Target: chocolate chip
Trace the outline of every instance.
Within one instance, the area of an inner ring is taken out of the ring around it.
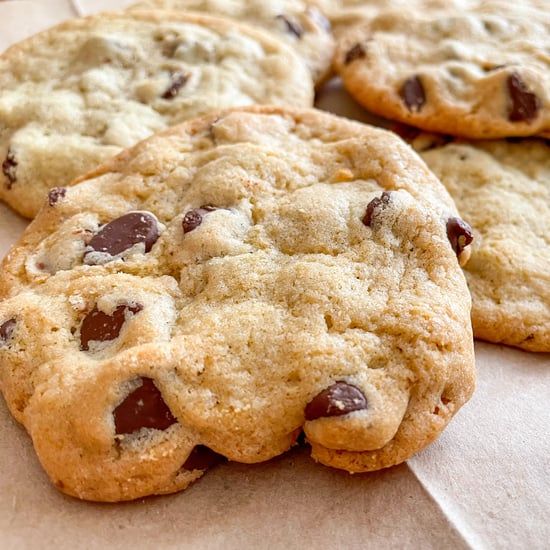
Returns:
[[[541,107],[541,100],[533,93],[528,91],[526,86],[517,73],[512,73],[507,80],[507,84],[508,94],[511,101],[508,112],[508,119],[512,122],[530,122],[536,118]]]
[[[205,470],[221,462],[226,460],[224,456],[217,453],[208,447],[202,445],[198,445],[194,447],[189,456],[183,465],[183,469],[188,470]]]
[[[356,43],[353,47],[346,52],[344,60],[344,65],[348,65],[357,60],[366,57],[366,51],[361,43]]]
[[[419,112],[426,102],[426,97],[424,88],[420,79],[417,75],[415,75],[405,80],[399,91],[399,94],[409,111]]]
[[[366,409],[367,405],[366,399],[362,392],[356,387],[345,382],[339,381],[321,392],[308,403],[305,409],[305,416],[306,420],[313,420],[324,417],[342,416],[354,411]]]
[[[286,28],[289,33],[294,35],[298,38],[301,38],[304,32],[303,28],[301,26],[298,22],[290,20],[287,16],[281,14],[276,16],[276,18],[282,20],[285,24]]]
[[[50,207],[54,206],[58,201],[65,197],[66,193],[66,188],[64,187],[55,187],[50,190],[48,194],[48,203]]]
[[[7,344],[11,341],[16,324],[16,319],[12,318],[0,325],[0,347]]]
[[[143,308],[139,303],[131,306],[127,305],[118,305],[111,315],[105,313],[95,308],[86,315],[82,322],[80,332],[81,348],[84,352],[89,350],[89,343],[92,341],[104,342],[116,339],[119,335],[123,325],[130,315],[140,312]]]
[[[172,414],[165,402],[160,391],[156,386],[151,378],[143,377],[141,379],[142,384],[132,392],[115,408],[113,412],[116,434],[131,434],[143,428],[151,428],[163,431],[178,421]]]
[[[362,220],[363,224],[370,227],[372,223],[374,212],[377,209],[386,207],[389,203],[391,198],[390,193],[386,191],[382,193],[381,197],[377,197],[371,200],[367,206],[365,214]]]
[[[447,235],[453,249],[458,257],[467,245],[469,245],[473,240],[473,230],[467,223],[460,218],[456,217],[452,217],[448,219],[446,226]]]
[[[7,180],[7,188],[10,189],[17,179],[16,176],[16,169],[18,165],[13,152],[8,147],[7,155],[5,159],[2,164],[2,171]]]
[[[171,82],[167,89],[164,92],[161,97],[168,100],[173,99],[185,85],[188,80],[190,75],[187,73],[181,72],[174,72],[171,76]]]
[[[135,211],[124,215],[104,225],[88,243],[84,257],[85,262],[89,264],[97,263],[92,253],[99,252],[111,256],[115,256],[129,249],[136,244],[141,243],[145,243],[145,252],[149,252],[159,236],[159,229],[157,220],[153,215],[146,212],[139,212]]]
[[[182,220],[182,226],[184,234],[189,232],[193,230],[199,226],[202,222],[203,216],[207,213],[215,210],[216,208],[211,206],[205,205],[195,209],[188,211],[184,216]]]

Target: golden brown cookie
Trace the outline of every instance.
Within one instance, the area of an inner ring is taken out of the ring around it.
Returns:
[[[335,56],[335,67],[351,95],[368,110],[379,115],[430,131],[472,138],[491,138],[538,135],[550,131],[550,62],[547,55],[550,32],[550,15],[534,1],[518,4],[487,2],[463,11],[457,9],[387,10],[365,20],[341,37]]]
[[[162,132],[124,152],[72,185],[51,190],[44,207],[4,261],[0,275],[0,385],[11,411],[28,429],[43,467],[60,490],[85,499],[114,501],[182,490],[219,458],[246,463],[265,461],[291,448],[303,430],[317,461],[350,471],[374,470],[402,462],[434,440],[472,393],[475,379],[469,292],[458,260],[467,256],[471,230],[459,217],[450,196],[417,155],[393,133],[315,110],[296,110],[268,106],[213,113]]]
[[[550,148],[548,142],[541,139],[503,140],[446,143],[444,138],[428,140],[417,137],[414,146],[424,149],[422,155],[427,164],[442,181],[455,200],[460,212],[471,224],[476,236],[472,248],[472,256],[464,269],[473,300],[472,319],[475,337],[489,341],[507,344],[531,351],[550,352],[550,281],[547,268],[550,263]]]

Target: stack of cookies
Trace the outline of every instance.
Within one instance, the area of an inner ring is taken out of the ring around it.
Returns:
[[[519,5],[498,1],[465,1],[445,6],[419,0],[414,10],[370,9],[359,24],[339,39],[335,59],[335,67],[350,94],[370,111],[399,123],[395,129],[412,144],[450,192],[462,214],[472,226],[475,234],[471,260],[464,269],[473,299],[472,321],[475,337],[532,351],[550,352],[550,278],[547,273],[550,262],[550,146],[544,138],[550,134],[550,60],[549,56],[550,14],[546,1],[528,0]]]
[[[314,109],[314,95],[330,73],[332,59],[347,83],[346,71],[368,64],[372,29],[334,47],[336,39],[316,4],[301,1],[259,2],[147,2],[129,10],[73,19],[13,46],[0,57],[1,198],[32,223],[4,259],[0,273],[0,387],[13,416],[27,428],[45,471],[61,491],[86,500],[117,501],[182,490],[220,460],[254,463],[278,456],[305,438],[316,461],[352,472],[366,472],[401,463],[435,439],[473,392],[475,380],[470,294],[462,267],[479,261],[472,252],[474,234],[448,191],[422,158],[396,133]],[[422,114],[433,93],[417,67],[396,89],[407,116]],[[543,97],[536,96],[536,110],[516,123],[529,128],[543,111]],[[522,88],[516,111],[532,93]],[[430,137],[426,160],[440,140]],[[364,30],[386,14],[370,15]],[[489,157],[497,148],[489,145],[480,153]],[[517,70],[518,87],[529,86]]]

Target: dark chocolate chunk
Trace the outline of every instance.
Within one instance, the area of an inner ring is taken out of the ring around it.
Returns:
[[[447,235],[453,249],[458,257],[467,245],[468,245],[472,242],[474,237],[472,228],[464,221],[460,218],[456,217],[452,217],[448,219],[446,226]]]
[[[2,171],[7,180],[7,188],[10,189],[17,179],[16,176],[16,170],[18,163],[12,150],[8,148],[7,154],[5,159],[2,164]]]
[[[141,379],[142,384],[132,392],[115,408],[113,412],[116,434],[131,434],[143,428],[151,428],[159,430],[165,430],[178,421],[172,414],[165,402],[160,391],[151,378],[143,377]]]
[[[364,395],[358,388],[343,381],[339,381],[321,392],[305,407],[305,416],[306,420],[314,420],[323,417],[341,416],[357,410],[362,410],[367,408],[367,401]]]
[[[510,101],[508,112],[508,119],[512,122],[525,122],[529,123],[536,118],[541,107],[541,102],[537,95],[528,91],[526,86],[517,73],[512,73],[507,80],[507,88]]]
[[[0,347],[7,344],[11,341],[16,324],[16,319],[11,318],[0,325]]]
[[[188,80],[190,75],[186,73],[180,71],[178,72],[174,72],[171,76],[171,80],[170,84],[167,88],[162,95],[162,99],[173,99],[185,85]]]
[[[48,203],[50,207],[54,206],[57,202],[65,197],[66,193],[66,188],[64,187],[55,187],[50,190],[48,194]]]
[[[405,80],[399,91],[399,94],[409,111],[419,112],[426,102],[426,97],[424,88],[420,79],[417,75],[415,75]]]
[[[361,43],[356,43],[353,47],[346,52],[344,60],[344,65],[348,65],[357,60],[366,57],[366,51]]]
[[[142,310],[143,306],[139,304],[133,305],[118,305],[111,315],[105,313],[95,308],[86,315],[82,322],[80,331],[81,349],[85,351],[89,351],[89,343],[92,341],[104,342],[116,339],[119,335],[124,323],[131,314],[136,314]]]
[[[301,38],[304,32],[303,28],[298,22],[290,20],[287,16],[281,14],[276,16],[276,18],[282,20],[286,26],[286,30],[291,34],[292,34],[298,38]]]
[[[202,223],[202,219],[205,214],[212,211],[217,208],[210,206],[206,205],[189,211],[183,216],[182,223],[183,232],[187,233],[195,229]]]
[[[159,236],[159,228],[156,218],[152,215],[146,212],[139,212],[135,211],[124,215],[104,225],[89,242],[85,253],[85,257],[92,252],[100,252],[115,256],[129,249],[134,245],[140,243],[145,243],[145,252],[149,252]]]
[[[183,465],[183,469],[188,470],[205,470],[217,464],[226,460],[224,456],[217,453],[208,447],[202,445],[198,445],[194,447],[189,456]]]
[[[376,197],[370,201],[367,206],[365,214],[362,220],[363,224],[370,227],[371,225],[375,210],[382,208],[388,205],[391,197],[389,192],[384,191],[380,197]]]

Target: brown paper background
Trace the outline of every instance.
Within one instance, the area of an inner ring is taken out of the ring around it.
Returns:
[[[27,434],[8,414],[4,401],[0,398],[0,549],[192,548],[205,549],[269,548],[466,549],[518,549],[541,550],[550,548],[550,354],[533,354],[480,342],[475,344],[479,384],[472,400],[462,409],[436,443],[401,466],[370,474],[351,475],[315,464],[309,457],[306,449],[296,449],[272,461],[256,465],[224,464],[212,470],[185,492],[123,504],[97,504],[81,502],[56,492],[39,466]],[[0,50],[32,33],[69,17],[130,4],[129,0],[0,0]],[[319,106],[351,118],[377,122],[344,93],[336,80],[332,82],[321,96]],[[0,256],[4,255],[23,230],[27,222],[0,203]]]

